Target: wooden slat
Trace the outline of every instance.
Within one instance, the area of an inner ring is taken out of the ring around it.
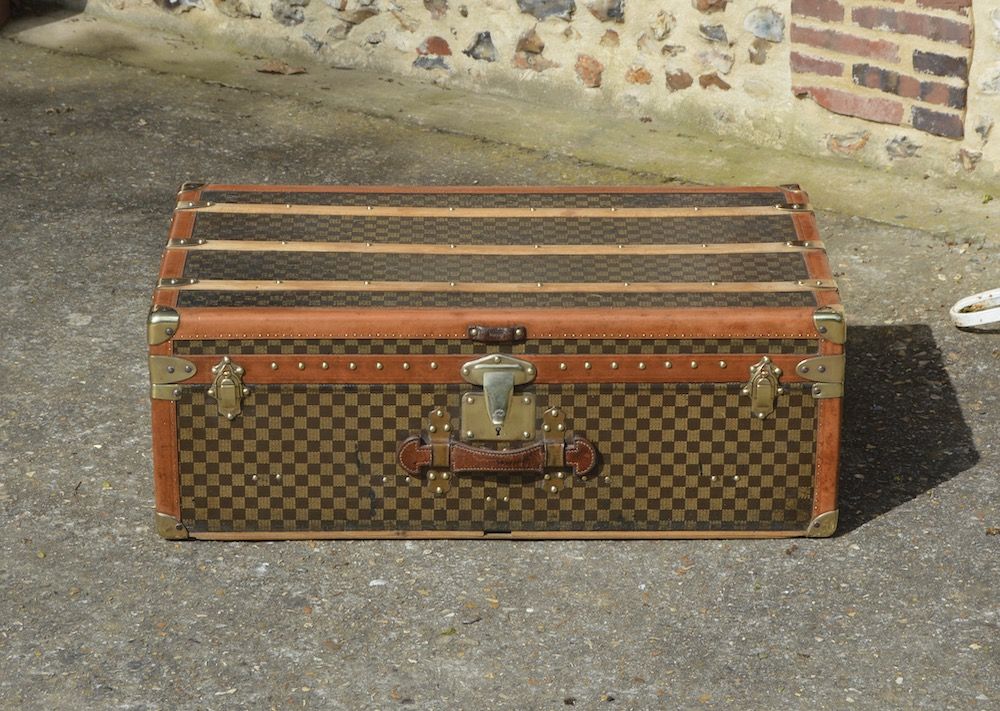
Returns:
[[[837,289],[833,280],[773,282],[628,282],[624,283],[580,282],[527,283],[523,282],[435,282],[371,281],[297,280],[206,280],[166,279],[159,284],[159,288],[192,291],[254,291],[263,292],[286,291],[347,292],[412,292],[479,293],[662,293],[805,292]]]
[[[167,246],[171,249],[194,251],[280,252],[441,255],[503,256],[567,256],[660,255],[699,255],[781,253],[801,253],[825,249],[823,243],[816,241],[806,244],[790,242],[768,243],[753,243],[634,245],[491,245],[445,244],[354,243],[328,242],[301,242],[282,240],[213,240],[200,241],[174,240]]]
[[[662,219],[676,217],[764,216],[790,213],[775,206],[650,208],[502,208],[355,206],[331,205],[222,203],[205,202],[201,203],[180,203],[177,210],[184,212],[240,214],[272,214],[371,217],[487,218],[638,218]],[[808,208],[803,207],[799,212],[806,212]]]

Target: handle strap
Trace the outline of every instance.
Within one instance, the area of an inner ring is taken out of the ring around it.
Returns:
[[[447,466],[433,464],[434,468],[439,468],[456,473],[489,472],[521,472],[542,475],[547,468],[569,468],[575,476],[585,476],[593,473],[597,465],[597,451],[589,441],[582,437],[571,435],[567,441],[540,441],[528,446],[507,450],[495,450],[452,440],[447,441]],[[402,442],[398,450],[398,463],[408,474],[417,475],[432,467],[434,444],[428,444],[419,436],[411,436]],[[549,454],[556,449],[559,461],[553,461]]]

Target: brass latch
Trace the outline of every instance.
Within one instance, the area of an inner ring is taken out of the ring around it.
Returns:
[[[212,371],[215,376],[212,384],[206,393],[217,400],[219,414],[231,420],[241,413],[243,397],[250,393],[249,388],[245,387],[242,380],[243,368],[231,362],[229,357],[225,356],[220,363],[213,367]]]
[[[535,415],[534,398],[532,394],[514,395],[515,386],[532,382],[537,371],[530,363],[505,355],[493,355],[463,364],[461,374],[468,383],[482,386],[483,392],[470,392],[463,394],[461,413],[462,425],[460,435],[463,440],[509,441],[534,439],[535,434]]]
[[[782,373],[781,369],[774,365],[770,358],[764,356],[758,363],[750,367],[750,380],[741,391],[743,395],[749,395],[751,399],[751,411],[753,416],[760,419],[765,418],[775,410],[777,397],[784,392],[778,380]]]

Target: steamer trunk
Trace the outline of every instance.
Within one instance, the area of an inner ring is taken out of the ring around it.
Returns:
[[[845,333],[843,311],[806,195],[798,186],[728,188],[444,188],[184,185],[180,192],[148,323],[157,526],[164,537],[233,539],[376,537],[759,537],[832,534],[836,526],[836,494]]]

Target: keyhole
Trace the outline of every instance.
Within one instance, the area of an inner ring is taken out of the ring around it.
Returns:
[[[501,433],[502,426],[496,428],[496,435],[499,437]]]

